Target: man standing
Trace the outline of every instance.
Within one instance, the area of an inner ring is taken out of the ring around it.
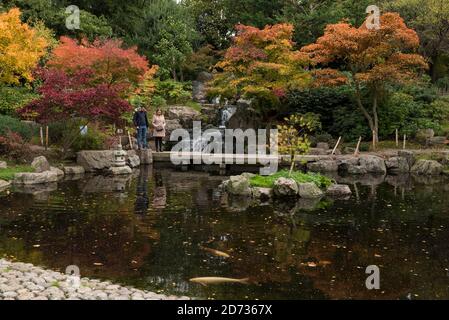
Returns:
[[[139,150],[143,149],[147,149],[147,133],[149,125],[149,123],[146,110],[143,106],[141,106],[138,111],[135,112],[133,118],[133,122],[136,127],[137,131],[137,142]]]

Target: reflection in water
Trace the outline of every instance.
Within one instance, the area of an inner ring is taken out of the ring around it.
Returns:
[[[161,173],[158,170],[155,174],[155,185],[153,197],[153,202],[152,204],[154,209],[164,209],[166,206],[167,198],[166,189],[164,185],[163,186],[163,181]]]
[[[139,171],[139,175],[137,179],[136,195],[135,206],[135,213],[138,214],[142,215],[146,214],[149,207],[148,188],[148,172],[149,174],[148,168],[142,167]]]
[[[332,199],[300,200],[296,203],[279,202],[258,207],[246,199],[229,199],[219,192],[218,185],[226,178],[198,172],[181,172],[143,166],[135,177],[94,177],[58,183],[58,186],[39,190],[18,190],[12,194],[0,193],[0,255],[64,271],[66,266],[74,264],[80,267],[82,276],[97,277],[160,292],[214,298],[328,299],[359,298],[363,299],[398,298],[449,298],[449,241],[449,205],[447,180],[418,178],[406,176],[335,178],[350,184],[353,194],[349,200]],[[189,278],[211,276],[251,279],[251,285],[229,284],[204,287],[188,282]],[[381,270],[381,290],[368,291],[365,287],[365,267],[374,264]],[[214,255],[201,246],[229,253],[229,259]]]

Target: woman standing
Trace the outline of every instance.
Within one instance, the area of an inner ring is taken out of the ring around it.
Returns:
[[[155,138],[156,150],[156,152],[162,152],[162,141],[166,134],[165,130],[166,124],[165,118],[163,114],[162,113],[161,109],[157,109],[156,113],[153,117],[152,123],[154,130],[153,134]]]

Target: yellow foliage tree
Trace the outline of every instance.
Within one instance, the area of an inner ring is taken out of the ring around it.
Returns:
[[[41,57],[45,55],[49,43],[45,36],[38,30],[26,24],[21,22],[20,17],[21,13],[19,9],[14,8],[6,12],[0,14],[0,84],[18,84],[23,79],[27,81],[32,81],[32,71],[39,61]]]

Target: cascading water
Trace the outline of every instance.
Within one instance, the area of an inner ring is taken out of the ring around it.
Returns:
[[[229,106],[225,106],[221,111],[221,118],[220,129],[225,129],[229,121],[236,112],[237,111],[237,107],[236,106],[228,105]]]

